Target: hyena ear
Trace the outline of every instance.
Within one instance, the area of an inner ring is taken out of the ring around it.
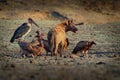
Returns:
[[[68,24],[69,26],[72,22],[73,24],[73,19],[69,19],[71,20],[68,20]]]
[[[67,20],[62,23],[66,26],[70,25],[69,24],[69,21]]]
[[[71,20],[68,20],[68,25],[69,25],[73,22],[72,18]]]
[[[70,20],[66,20],[65,22],[62,23],[67,26],[71,24],[73,21],[72,19],[68,19]]]

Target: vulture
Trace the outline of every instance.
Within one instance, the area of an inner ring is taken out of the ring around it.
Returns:
[[[42,37],[41,33],[40,35],[38,31],[36,31],[37,35],[35,37],[32,41],[33,42],[27,42],[20,39],[18,39],[18,44],[20,47],[20,51],[22,56],[25,57],[29,55],[31,53],[32,53],[32,57],[36,56],[40,56],[43,50],[44,46],[41,39]]]
[[[79,52],[87,54],[89,49],[91,48],[93,44],[95,45],[97,44],[93,41],[81,41],[77,43],[75,48],[73,49],[72,54],[77,54]]]
[[[10,41],[12,44],[16,38],[17,39],[18,39],[22,37],[23,39],[31,30],[32,24],[37,25],[35,26],[39,27],[34,21],[32,18],[28,18],[28,22],[26,23],[24,23],[16,29]]]

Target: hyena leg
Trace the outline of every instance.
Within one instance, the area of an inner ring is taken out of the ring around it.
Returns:
[[[58,50],[58,44],[56,44],[54,50],[54,55],[57,56]]]
[[[50,50],[51,50],[51,56],[53,56],[54,48],[52,46]]]
[[[60,57],[62,57],[62,45],[60,43],[58,50],[59,55],[60,53]]]
[[[54,44],[50,43],[49,46],[50,44],[50,48],[51,56],[53,56],[54,52]]]
[[[59,48],[60,57],[62,57],[62,53],[64,50],[64,43],[63,43],[59,45],[61,46]]]

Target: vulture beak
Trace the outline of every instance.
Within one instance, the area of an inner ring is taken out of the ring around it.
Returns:
[[[96,44],[93,40],[93,44],[96,45]]]
[[[95,45],[97,44],[95,43],[94,43]]]
[[[95,45],[97,44],[93,41],[91,41],[92,46],[94,44]]]
[[[31,23],[32,23],[38,27],[40,26],[31,18],[28,18],[28,22]]]

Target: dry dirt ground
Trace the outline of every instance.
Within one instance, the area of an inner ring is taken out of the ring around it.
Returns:
[[[11,79],[12,80],[34,80],[32,79],[41,80],[39,79],[46,80],[62,80],[60,79],[69,80],[81,80],[79,79],[90,80],[119,80],[120,78],[120,51],[120,27],[120,23],[98,24],[100,25],[90,24],[78,26],[77,27],[79,30],[76,34],[71,32],[67,32],[67,36],[70,40],[70,45],[62,58],[61,59],[58,55],[57,57],[45,56],[46,52],[43,52],[43,55],[36,58],[21,58],[19,55],[19,47],[16,40],[13,44],[9,42],[9,41],[14,31],[17,27],[19,25],[23,22],[27,21],[25,20],[2,20],[1,18],[0,23],[0,51],[0,79],[5,80]],[[83,40],[89,40],[89,41],[93,40],[95,41],[97,45],[92,47],[92,48],[89,53],[89,58],[87,59],[83,57],[81,57],[77,59],[72,59],[68,57],[67,57],[72,51],[78,41],[82,41]],[[39,21],[35,21],[41,26],[38,28],[34,26],[32,30],[29,35],[25,38],[26,41],[30,41],[34,38],[35,34],[35,31],[38,30],[42,31],[45,35],[45,39],[50,28],[54,27],[57,23],[60,23],[60,21],[50,20],[43,20]]]
[[[64,0],[58,0],[58,2],[62,1],[65,5],[61,6],[63,4],[57,2],[57,0],[53,0],[53,4],[46,3],[45,1],[49,1],[50,0],[46,0],[40,5],[39,4],[39,0],[35,0],[37,1],[29,4],[27,4],[27,1],[23,2],[21,1],[23,0],[8,0],[8,3],[0,4],[0,80],[120,80],[120,18],[119,11],[102,10],[102,11],[103,12],[87,10],[90,8],[86,8],[78,6],[77,7],[77,3],[74,3],[70,5],[66,5],[68,4],[67,0],[64,2]],[[77,26],[78,30],[77,34],[70,32],[66,34],[70,41],[70,45],[67,50],[68,51],[64,52],[62,59],[58,55],[57,57],[45,56],[45,51],[43,51],[42,56],[40,56],[35,58],[27,57],[29,58],[24,58],[20,57],[19,49],[20,50],[16,40],[13,44],[9,42],[16,28],[24,22],[26,22],[28,17],[29,17],[33,18],[40,27],[38,28],[34,26],[33,27],[31,31],[25,38],[25,40],[30,42],[34,37],[35,35],[35,31],[38,30],[42,31],[45,35],[44,37],[46,40],[47,33],[50,29],[63,20],[63,16],[61,17],[58,13],[62,14],[63,15],[74,19],[76,23],[79,22],[83,22],[86,24],[79,26]],[[82,40],[95,41],[97,45],[92,47],[90,50],[89,54],[89,58],[85,58],[81,56],[79,58],[75,59],[69,58],[68,56],[72,51],[78,41],[84,41]],[[95,9],[92,7],[93,10],[97,10]],[[54,11],[59,12],[55,13]],[[79,1],[83,1],[85,0],[81,0]],[[33,4],[32,6],[31,8],[31,4]]]

